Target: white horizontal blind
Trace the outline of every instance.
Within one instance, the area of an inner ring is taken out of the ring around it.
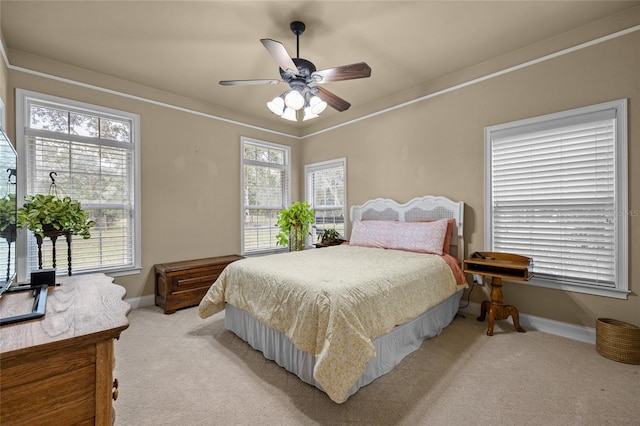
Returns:
[[[289,178],[290,172],[288,147],[246,139],[242,139],[242,163],[243,171],[242,175],[243,195],[243,253],[256,253],[275,250],[284,248],[277,245],[276,235],[280,232],[277,223],[277,213],[288,205],[289,193]]]
[[[532,257],[534,262],[534,273],[538,277],[586,285],[612,288],[616,286],[616,134],[615,109],[609,109],[493,132],[491,138],[492,250],[514,253]]]
[[[345,218],[346,194],[346,159],[341,159],[305,165],[306,197],[307,201],[315,211],[315,225],[312,229],[311,241],[317,241],[316,235],[327,229],[336,229],[343,237],[346,235]]]
[[[91,238],[87,240],[76,236],[72,236],[72,272],[125,270],[136,267],[135,245],[134,156],[133,123],[128,117],[119,117],[78,109],[74,107],[30,99],[27,104],[28,122],[25,129],[27,186],[26,194],[52,193],[50,173],[55,171],[55,191],[59,197],[68,196],[79,202],[97,224],[90,229]],[[56,241],[56,266],[59,272],[67,271],[67,245],[63,236]],[[28,266],[31,271],[38,268],[38,258],[35,238],[28,236]],[[42,248],[43,268],[52,267],[52,242],[45,238]]]

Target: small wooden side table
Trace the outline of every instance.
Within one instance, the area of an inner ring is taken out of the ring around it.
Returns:
[[[490,299],[482,302],[480,316],[476,319],[483,322],[488,312],[489,320],[487,335],[492,337],[493,333],[495,320],[503,320],[512,317],[517,332],[526,332],[519,324],[519,312],[513,305],[503,305],[502,278],[521,281],[528,281],[532,276],[532,258],[508,253],[492,252],[476,252],[469,258],[464,260],[464,272],[492,277]]]

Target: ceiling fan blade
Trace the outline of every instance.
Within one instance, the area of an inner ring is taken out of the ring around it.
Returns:
[[[269,84],[272,85],[279,84],[280,82],[279,80],[265,79],[257,79],[253,80],[224,80],[219,82],[220,85],[227,86],[255,85]]]
[[[315,83],[323,84],[323,83],[370,77],[371,73],[371,68],[364,62],[357,63],[318,71],[312,73],[311,77]]]
[[[288,73],[295,75],[298,75],[298,69],[283,45],[279,42],[271,39],[261,39],[260,41],[269,52],[281,69]]]
[[[316,87],[313,89],[317,89],[317,96],[323,100],[330,106],[340,112],[347,110],[351,105],[351,104],[343,99],[321,87]]]

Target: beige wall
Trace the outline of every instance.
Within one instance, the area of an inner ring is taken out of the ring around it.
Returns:
[[[458,90],[303,140],[303,164],[347,156],[349,205],[358,204],[374,197],[391,197],[403,203],[419,195],[434,194],[465,202],[465,235],[468,253],[483,249],[484,131],[487,126],[622,98],[629,98],[629,209],[636,212],[640,211],[640,168],[632,166],[640,163],[640,31],[635,33]],[[637,261],[640,255],[640,216],[629,217],[630,295],[627,301],[542,288],[520,283],[507,284],[504,288],[505,300],[519,308],[520,312],[561,321],[592,326],[597,317],[609,317],[640,324],[640,267]],[[476,289],[471,300],[480,301],[486,296]]]
[[[116,282],[127,288],[127,298],[152,295],[154,291],[152,265],[162,262],[236,253],[240,252],[240,136],[246,136],[292,146],[294,194],[302,195],[301,177],[304,164],[342,157],[348,158],[348,205],[361,203],[374,197],[390,197],[402,202],[423,194],[437,194],[466,202],[465,235],[468,253],[483,248],[483,130],[487,126],[625,97],[629,99],[629,165],[640,164],[640,108],[640,32],[635,33],[459,90],[307,138],[301,141],[200,116],[13,70],[9,70],[6,89],[0,88],[6,94],[7,120],[14,120],[14,88],[27,89],[141,114],[142,218],[142,273],[117,278]],[[504,291],[506,300],[524,313],[567,322],[592,326],[596,317],[609,317],[640,324],[640,267],[636,260],[640,252],[640,218],[629,218],[630,265],[630,296],[627,301],[551,290],[518,283],[506,284]],[[153,99],[159,99],[215,115],[219,112],[187,100],[95,74],[15,53],[11,58],[18,65]],[[639,172],[630,166],[629,187],[631,210],[640,210]],[[473,301],[484,299],[481,291],[474,291]]]
[[[9,75],[12,94],[18,88],[26,89],[139,114],[141,119],[142,269],[141,274],[117,277],[115,282],[127,288],[126,299],[154,294],[153,265],[158,263],[240,253],[240,137],[244,136],[291,146],[293,161],[300,162],[299,143],[296,139],[283,137],[164,107],[105,93],[12,70]],[[299,192],[297,171],[293,175],[295,194]],[[11,106],[16,103],[11,95]]]

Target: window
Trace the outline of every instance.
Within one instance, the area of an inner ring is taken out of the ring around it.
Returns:
[[[74,273],[102,271],[116,274],[137,272],[140,267],[139,159],[139,117],[133,114],[22,90],[17,90],[17,120],[19,157],[20,199],[26,194],[54,193],[49,173],[55,172],[55,193],[61,197],[67,196],[79,201],[97,225],[91,229],[91,238],[87,240],[74,236],[72,242],[72,269]],[[29,233],[26,242],[27,252],[19,267],[23,274],[38,268],[36,239]],[[58,270],[66,271],[66,243],[59,239],[57,259]],[[46,238],[43,247],[43,265],[51,265],[51,242]]]
[[[277,244],[276,235],[279,231],[277,224],[277,213],[289,204],[290,194],[290,147],[244,138],[241,139],[242,154],[242,183],[243,187],[242,208],[243,217],[242,242],[242,254],[261,253],[285,249]]]
[[[311,164],[305,166],[305,178],[306,200],[315,211],[315,225],[312,231],[311,241],[317,241],[317,236],[327,229],[336,229],[344,238],[346,234],[345,214],[346,198],[346,158]]]
[[[628,292],[628,261],[627,160],[626,99],[485,128],[486,165],[485,170],[485,248],[490,251],[504,251],[532,257],[534,265],[534,276],[532,284],[561,289],[626,299]]]

